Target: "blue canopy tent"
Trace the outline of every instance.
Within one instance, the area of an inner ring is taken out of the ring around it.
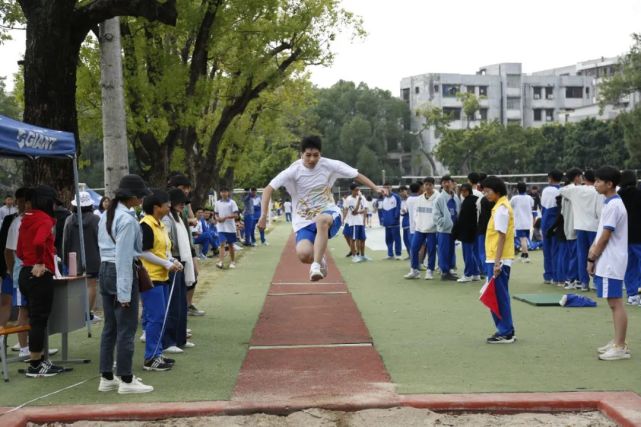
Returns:
[[[48,129],[28,124],[0,115],[0,157],[6,157],[18,159],[27,159],[32,160],[43,157],[52,158],[69,158],[73,160],[76,205],[80,207],[79,194],[79,178],[77,162],[75,137],[72,133]],[[81,251],[80,256],[83,271],[86,267],[82,214],[78,208],[78,215]],[[87,300],[86,307],[86,315],[89,320],[89,309]],[[90,323],[87,319],[88,331],[91,335]]]

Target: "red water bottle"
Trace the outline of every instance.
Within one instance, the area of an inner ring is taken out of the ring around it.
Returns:
[[[75,252],[70,252],[68,255],[68,276],[73,277],[77,276],[77,256]]]

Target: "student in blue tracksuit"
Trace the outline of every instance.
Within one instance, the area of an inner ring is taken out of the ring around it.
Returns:
[[[401,208],[400,212],[401,218],[402,235],[403,243],[408,253],[408,259],[410,255],[410,248],[411,244],[410,237],[410,218],[408,209],[407,205],[408,193],[408,188],[403,185],[399,189],[401,200]],[[416,196],[413,193],[412,196]]]
[[[382,202],[382,224],[385,228],[385,237],[388,253],[387,259],[394,259],[394,255],[396,255],[396,259],[400,259],[401,253],[402,252],[401,245],[400,215],[401,207],[401,199],[398,194],[391,191],[391,185],[386,182],[385,187],[387,195]]]
[[[254,220],[252,224],[252,230],[251,235],[252,241],[255,245],[255,236],[254,231],[255,231],[258,218],[260,218],[261,214],[261,206],[262,196],[257,195],[257,189],[252,187],[251,192],[253,196],[253,216]],[[267,246],[267,242],[265,236],[265,230],[259,228],[260,241],[263,246]]]
[[[434,220],[437,230],[437,243],[438,261],[442,276],[442,280],[456,280],[459,278],[450,271],[454,268],[454,248],[455,242],[452,236],[452,229],[460,211],[460,200],[453,190],[455,184],[450,176],[446,175],[441,178],[441,192],[434,205]]]
[[[253,195],[250,190],[246,190],[246,192],[243,198],[243,215],[244,227],[243,232],[244,242],[243,242],[245,246],[252,246],[253,242],[254,218]]]
[[[555,260],[557,257],[557,239],[553,236],[548,238],[548,230],[552,227],[556,220],[558,213],[556,198],[560,193],[560,183],[563,177],[563,173],[558,170],[552,170],[548,175],[548,180],[549,184],[543,191],[541,197],[542,218],[541,225],[541,233],[543,237],[544,275],[544,283],[549,284],[553,284],[555,269]]]

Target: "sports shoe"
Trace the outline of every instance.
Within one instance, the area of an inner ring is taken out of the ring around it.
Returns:
[[[223,269],[224,267],[224,265],[222,261],[220,261],[216,263],[216,267],[220,269]]]
[[[360,260],[360,256],[356,255],[355,255],[351,257],[351,259],[353,263],[357,263],[361,261],[358,260]]]
[[[19,352],[18,357],[21,358],[27,357],[30,356],[30,352],[28,347],[23,348],[25,349],[20,349]]]
[[[20,344],[18,343],[15,344],[15,345],[11,347],[11,351],[17,352],[21,350]]]
[[[325,256],[323,256],[323,257],[320,264],[320,270],[323,276],[323,278],[328,276],[328,267],[327,262]]]
[[[260,245],[265,246],[269,246],[269,243],[266,241],[260,243],[262,244]]]
[[[521,261],[524,263],[530,263],[531,261],[532,260],[528,257],[526,258],[521,258]]]
[[[146,342],[146,331],[143,330],[143,331],[139,339],[142,343]]]
[[[565,284],[564,289],[569,290],[574,289],[575,287],[574,282],[566,281]]]
[[[418,270],[412,269],[410,272],[403,276],[406,279],[416,279],[420,278],[420,273]]]
[[[583,282],[580,286],[580,289],[578,286],[574,286],[578,289],[583,292],[588,292],[590,289],[588,284],[583,284]]]
[[[102,319],[100,316],[99,316],[93,313],[90,313],[90,316],[91,322],[95,324],[103,320]]]
[[[187,331],[186,333],[186,337],[187,339],[192,338],[193,334],[191,332]]]
[[[120,383],[118,389],[118,394],[127,394],[146,393],[151,392],[154,390],[153,386],[143,384],[140,378],[134,376],[131,383],[127,383],[123,382]]]
[[[598,356],[599,360],[609,361],[618,360],[629,359],[631,356],[630,352],[627,346],[620,347],[613,344],[603,353]]]
[[[231,269],[235,269],[236,267],[236,266],[235,262],[231,262],[229,265],[230,270]]]
[[[612,340],[603,346],[598,348],[597,351],[600,354],[602,354],[606,352],[611,348],[613,347],[614,343],[614,341]],[[625,347],[626,351],[630,352],[629,351],[629,349],[626,343]]]
[[[458,279],[457,282],[462,283],[471,282],[473,281],[473,277],[471,276],[463,276],[463,277]]]
[[[565,282],[558,282],[557,281],[556,286],[559,287],[563,288],[565,286]]]
[[[488,338],[487,338],[486,342],[489,344],[510,344],[515,342],[516,340],[514,334],[508,335],[501,335],[497,333],[494,334],[494,335]]]
[[[398,255],[393,259],[398,260],[403,260],[402,256]]]
[[[426,270],[424,278],[426,280],[433,280],[433,272],[430,270]]]
[[[474,275],[473,277],[472,275],[472,280],[475,281],[481,281],[482,279],[480,275]]]
[[[198,309],[195,305],[191,304],[188,308],[188,315],[193,316],[204,316],[205,314],[205,312],[201,310]]]
[[[118,389],[121,381],[118,377],[114,376],[112,380],[109,380],[101,376],[98,391],[102,392],[106,392],[113,391]]]
[[[458,277],[454,275],[451,273],[441,274],[441,280],[444,281],[457,281]]]
[[[175,365],[175,359],[165,357],[165,356],[161,354],[159,357],[166,363],[170,365],[171,366]]]
[[[63,367],[53,365],[49,360],[42,360],[38,366],[34,367],[29,364],[26,371],[26,376],[31,378],[42,377],[50,377],[65,372]]]
[[[185,348],[192,348],[196,346],[196,344],[190,341],[186,341],[186,343],[182,346]]]
[[[310,268],[310,274],[309,272],[310,281],[314,282],[323,279],[324,277],[323,273],[321,271],[321,267],[319,263],[313,263]]]
[[[352,252],[348,252],[345,256],[345,258],[349,258],[353,256]]]
[[[552,280],[544,280],[543,283],[546,284],[550,285],[554,284]]]
[[[172,354],[178,354],[183,353],[183,350],[180,348],[176,346],[171,346],[163,350],[163,353]]]
[[[143,365],[143,369],[149,371],[165,371],[169,370],[173,367],[168,363],[160,356],[153,359],[145,360]]]
[[[631,296],[628,296],[627,300],[627,304],[635,306],[636,305],[640,305],[641,301],[641,296],[639,295],[635,295]]]
[[[358,256],[357,255],[356,260],[352,261],[355,263],[360,263],[365,262],[368,260],[363,256]]]

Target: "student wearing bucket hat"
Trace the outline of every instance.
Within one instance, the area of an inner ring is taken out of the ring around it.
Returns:
[[[127,175],[121,179],[114,198],[109,208],[100,220],[98,230],[98,239],[101,261],[98,277],[104,312],[104,326],[101,338],[100,351],[100,367],[101,377],[98,390],[102,392],[117,390],[119,394],[144,393],[153,391],[153,387],[142,383],[140,379],[133,375],[134,338],[138,324],[139,291],[134,269],[134,263],[142,250],[142,236],[139,224],[132,209],[142,203],[142,198],[151,193],[142,179],[136,175]],[[113,371],[114,359],[114,350],[116,350],[116,377]]]
[[[79,193],[80,205],[80,210],[82,217],[83,232],[85,252],[85,270],[82,269],[80,253],[81,252],[77,202],[75,198],[71,202],[74,209],[73,215],[68,216],[65,222],[63,231],[62,252],[62,257],[65,265],[71,269],[69,257],[69,253],[76,253],[76,261],[75,271],[79,274],[85,274],[89,277],[88,281],[89,307],[91,320],[95,322],[101,320],[93,314],[96,297],[96,281],[100,266],[100,253],[98,243],[98,231],[100,216],[93,214],[93,200],[88,192],[83,191]]]

